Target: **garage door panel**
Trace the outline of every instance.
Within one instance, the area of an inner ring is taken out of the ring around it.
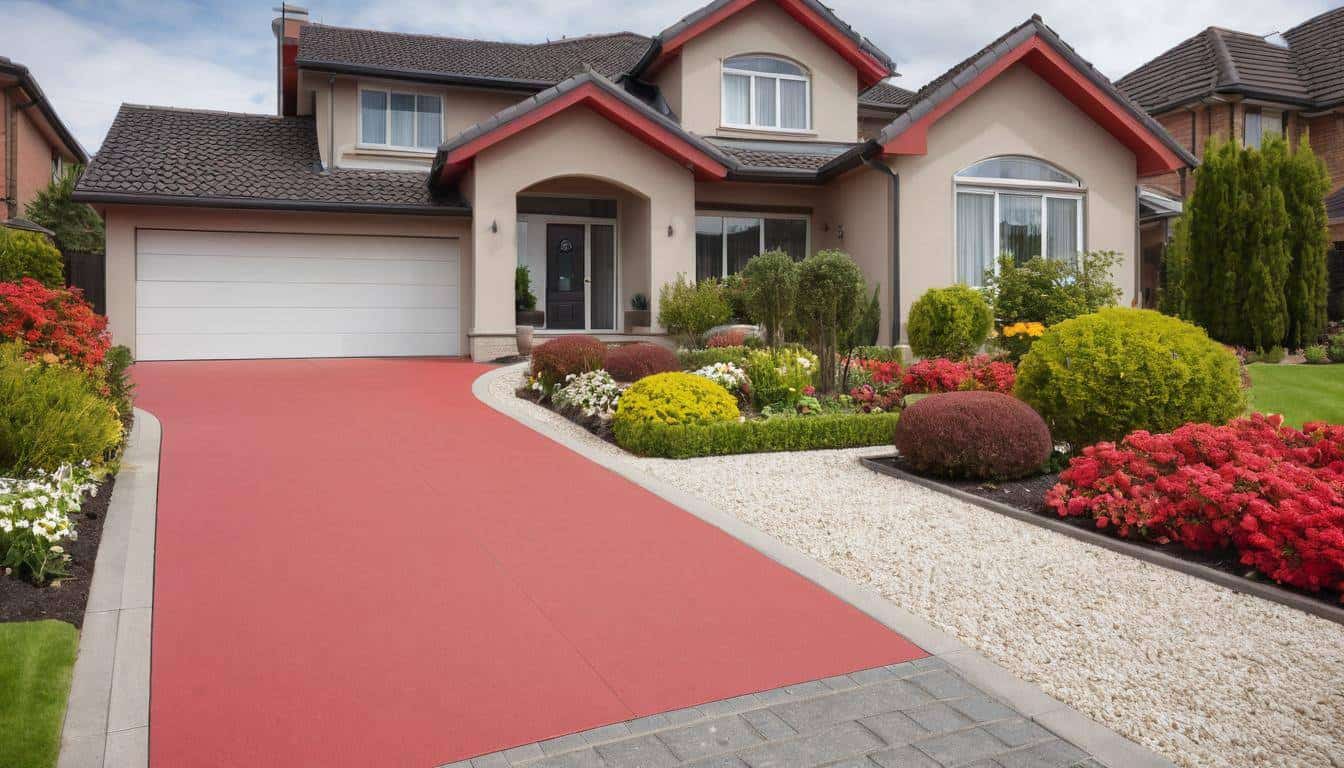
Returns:
[[[243,255],[192,255],[140,254],[137,279],[143,281],[206,282],[250,282],[293,283],[313,282],[315,276],[320,276],[320,282],[342,284],[388,284],[456,286],[458,267],[456,261],[441,261],[297,258]]]
[[[137,359],[148,360],[226,359],[400,356],[435,356],[447,354],[445,349],[456,349],[458,342],[457,334],[428,333],[424,334],[352,334],[322,335],[284,334],[261,337],[249,334],[150,334],[137,336]]]
[[[143,282],[139,284],[138,302],[141,307],[318,307],[347,308],[370,307],[457,307],[457,292],[454,286],[423,285],[300,283],[204,283],[178,281]]]
[[[145,308],[137,311],[137,326],[143,334],[168,333],[216,333],[263,334],[360,333],[375,329],[379,333],[424,332],[457,332],[456,312],[443,308],[265,308],[185,307]]]
[[[264,258],[292,258],[383,260],[400,261],[407,260],[444,261],[456,259],[455,240],[434,238],[239,232],[155,230],[138,230],[137,235],[137,251],[143,255],[191,256],[198,255],[233,256],[243,254]]]

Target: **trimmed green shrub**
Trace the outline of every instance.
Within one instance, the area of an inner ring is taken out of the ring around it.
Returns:
[[[84,170],[82,165],[67,166],[63,174],[39,192],[25,207],[25,217],[31,221],[53,231],[59,249],[102,254],[105,247],[105,231],[102,217],[88,204],[72,201],[72,194],[78,179]]]
[[[842,340],[842,352],[848,350],[860,347],[869,347],[876,345],[880,332],[881,309],[880,302],[880,285],[876,285],[869,301],[863,305],[859,318],[846,339]]]
[[[1325,364],[1330,362],[1327,347],[1323,345],[1315,345],[1304,348],[1303,352],[1305,362],[1309,364]]]
[[[622,394],[613,421],[613,431],[619,443],[623,434],[634,428],[650,424],[663,425],[693,425],[735,420],[739,415],[736,399],[722,386],[704,377],[682,372],[671,372],[652,375],[638,381]]]
[[[1070,442],[1075,449],[1103,440],[1117,440],[1138,429],[1164,433],[1188,422],[1222,423],[1244,411],[1245,402],[1240,383],[1240,367],[1236,356],[1195,326],[1150,310],[1109,308],[1054,325],[1037,341],[1018,367],[1015,394],[1040,412],[1056,438]]]
[[[1266,350],[1247,350],[1244,354],[1244,363],[1257,363],[1278,364],[1282,362],[1286,355],[1286,353],[1283,347],[1275,345]]]
[[[785,321],[794,311],[797,296],[799,275],[797,263],[785,251],[771,250],[749,259],[743,270],[742,276],[745,282],[745,301],[748,317],[762,328],[768,345],[775,347],[781,343]]]
[[[1036,256],[1019,265],[1011,256],[999,259],[997,275],[991,274],[986,276],[985,295],[993,310],[995,326],[1000,332],[996,342],[1015,361],[1019,361],[1038,337],[1020,333],[1005,336],[1003,330],[1024,323],[1038,323],[1047,326],[1115,304],[1122,293],[1112,280],[1113,270],[1119,262],[1119,254],[1112,251],[1091,251],[1080,254],[1076,260],[1054,260]]]
[[[747,305],[747,284],[742,274],[738,273],[726,276],[721,282],[722,294],[730,309],[730,322],[749,323],[750,314]]]
[[[814,386],[819,367],[816,354],[794,344],[773,350],[767,349],[755,350],[749,353],[743,366],[751,382],[752,401],[758,410],[769,406],[782,407],[788,410],[795,408],[808,386]]]
[[[817,382],[818,389],[824,393],[833,392],[837,383],[836,364],[841,340],[847,340],[862,316],[866,284],[861,270],[850,256],[838,250],[824,250],[806,258],[798,266],[797,320],[815,347],[820,363]]]
[[[84,461],[98,463],[121,442],[121,425],[115,407],[98,393],[94,378],[70,367],[26,360],[20,343],[0,344],[0,475],[14,476],[34,470],[54,471],[64,464],[77,464]]]
[[[48,288],[64,288],[63,260],[60,252],[42,233],[12,229],[0,225],[0,282],[17,283],[24,277],[32,278]]]
[[[634,382],[653,374],[680,370],[680,364],[676,354],[662,345],[648,342],[640,342],[613,347],[607,351],[603,367],[618,382]]]
[[[988,338],[993,322],[993,314],[983,295],[978,291],[963,285],[956,285],[945,288],[930,289],[910,307],[907,332],[913,354],[922,358],[935,358],[944,357],[955,360],[963,360],[974,354]]]
[[[1344,333],[1339,333],[1330,337],[1327,347],[1327,353],[1330,360],[1337,363],[1344,363]]]
[[[896,413],[876,414],[840,414],[720,423],[692,426],[667,426],[650,424],[627,428],[616,435],[618,445],[637,455],[677,459],[719,455],[849,448],[890,444],[900,416]]]
[[[104,366],[108,397],[124,422],[129,421],[133,411],[135,385],[129,374],[129,369],[134,361],[129,349],[121,344],[110,348],[104,359]]]
[[[718,363],[732,363],[745,368],[747,358],[752,351],[745,346],[727,346],[723,347],[688,349],[677,350],[676,354],[682,370],[697,370],[706,366]]]
[[[884,346],[866,345],[864,346],[857,346],[850,351],[852,359],[872,360],[883,362],[902,364],[905,360],[902,348],[894,346]]]
[[[569,375],[582,373],[602,368],[607,352],[607,346],[595,337],[583,334],[571,334],[551,339],[536,347],[532,352],[531,373],[542,384],[543,392],[547,395]]]
[[[658,322],[672,335],[678,337],[684,347],[694,347],[705,333],[716,326],[727,323],[731,318],[732,311],[719,282],[711,278],[694,283],[687,282],[684,275],[678,275],[675,282],[663,285],[660,291]]]
[[[530,268],[525,265],[518,265],[515,271],[515,310],[520,311],[530,311],[535,310],[537,303],[537,297],[531,292],[531,283]]]
[[[931,395],[905,408],[895,431],[894,446],[918,473],[940,477],[985,480],[1010,480],[1040,473],[1049,459],[1053,446],[1049,429],[1043,419],[1025,403],[1009,395],[992,392],[960,391]]]

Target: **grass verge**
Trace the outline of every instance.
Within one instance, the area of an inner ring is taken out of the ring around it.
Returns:
[[[69,623],[52,620],[26,622],[0,623],[0,705],[0,766],[7,768],[50,768],[56,765],[72,670],[78,646],[78,631]]]
[[[1252,382],[1250,397],[1252,407],[1259,412],[1283,414],[1286,423],[1298,427],[1309,421],[1323,421],[1336,424],[1344,423],[1344,364],[1322,365],[1282,365],[1257,363],[1248,366]]]

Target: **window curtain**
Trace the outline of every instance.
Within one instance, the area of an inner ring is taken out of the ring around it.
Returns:
[[[807,221],[802,219],[766,219],[764,227],[765,245],[766,250],[779,250],[785,252],[795,261],[800,261],[806,256],[807,244]]]
[[[721,217],[697,216],[695,226],[696,260],[696,281],[712,277],[722,277],[723,243],[723,221]]]
[[[985,271],[992,268],[994,231],[994,196],[987,194],[957,193],[956,209],[958,280],[964,284],[977,287],[982,285]]]
[[[764,77],[755,77],[755,111],[753,125],[772,127],[776,125],[776,78]]]
[[[363,91],[360,96],[361,110],[361,142],[371,144],[387,144],[386,122],[387,93],[378,91]]]
[[[725,223],[727,246],[727,275],[735,274],[741,270],[749,259],[759,254],[762,231],[762,220],[754,218],[726,218]]]
[[[416,110],[416,100],[414,94],[404,94],[392,93],[391,98],[391,145],[409,147],[415,146],[414,137],[414,122]]]
[[[999,198],[999,249],[1004,254],[1011,255],[1018,264],[1023,263],[1033,257],[1043,255],[1042,244],[1042,217],[1041,196],[1031,195],[1001,194]]]
[[[780,128],[803,130],[808,127],[807,107],[806,103],[807,83],[803,81],[787,80],[780,79]]]
[[[1078,239],[1078,212],[1079,200],[1063,198],[1046,198],[1047,212],[1047,258],[1060,261],[1073,261],[1080,250]]]
[[[422,95],[417,97],[417,147],[424,149],[436,149],[442,139],[442,125],[441,102],[439,96],[428,96]]]
[[[724,118],[726,123],[744,125],[750,123],[750,78],[742,75],[725,74],[723,79],[724,95]]]

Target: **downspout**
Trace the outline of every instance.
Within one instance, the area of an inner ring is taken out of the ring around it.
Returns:
[[[16,86],[5,90],[4,104],[6,131],[5,166],[5,200],[8,210],[8,218],[18,217],[17,180],[17,110],[14,104],[15,94],[21,91]]]
[[[328,164],[326,170],[331,170],[334,166],[335,149],[334,142],[334,88],[335,76],[329,76],[329,95],[328,99],[329,111],[328,126],[329,130],[328,153]]]
[[[900,344],[901,332],[900,307],[900,274],[901,270],[900,253],[900,177],[887,164],[866,156],[863,161],[867,166],[888,176],[891,182],[891,210],[890,249],[891,278],[890,282],[891,298],[891,346]]]

